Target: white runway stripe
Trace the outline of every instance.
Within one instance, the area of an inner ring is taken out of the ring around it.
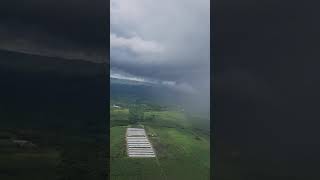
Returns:
[[[151,157],[155,157],[155,153],[153,149],[151,144],[146,136],[145,130],[141,128],[127,128],[127,133],[126,137],[127,143],[127,148],[128,156],[131,157],[139,157],[144,158]]]

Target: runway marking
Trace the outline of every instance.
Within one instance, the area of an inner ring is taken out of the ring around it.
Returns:
[[[127,153],[129,157],[145,158],[156,157],[154,150],[151,144],[146,135],[146,133],[144,129],[142,128],[127,128],[126,136],[127,148]]]

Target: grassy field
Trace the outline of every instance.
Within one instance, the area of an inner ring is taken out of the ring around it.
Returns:
[[[116,126],[127,125],[129,124],[129,120],[128,117],[129,113],[128,109],[113,109],[110,111],[110,115],[114,121],[110,121],[110,125],[111,127]]]
[[[188,122],[186,117],[185,114],[182,113],[177,111],[148,111],[144,113],[144,119],[146,119],[142,122],[145,124],[149,124],[154,126],[169,127],[177,127],[184,128],[191,127],[191,126],[190,122]]]
[[[167,111],[146,111],[144,114],[144,120],[140,122],[145,128],[150,140],[152,143],[157,155],[157,158],[142,159],[128,158],[126,154],[125,130],[130,124],[128,117],[129,111],[125,109],[111,109],[111,122],[112,126],[110,134],[111,144],[110,143],[111,161],[111,180],[141,180],[145,179],[174,180],[180,179],[189,180],[193,180],[197,179],[202,180],[209,180],[210,156],[210,146],[208,134],[200,131],[194,131],[192,124],[183,112],[166,110]]]

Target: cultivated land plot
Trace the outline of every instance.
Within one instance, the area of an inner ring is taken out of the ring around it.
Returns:
[[[142,128],[127,128],[126,138],[127,146],[127,153],[129,157],[145,158],[154,157],[155,157],[155,153],[153,149],[151,144],[146,136],[145,130]]]
[[[175,180],[179,179],[190,180],[206,180],[210,179],[210,153],[210,140],[208,135],[199,131],[194,131],[188,122],[188,119],[181,113],[174,111],[151,111],[145,112],[145,121],[141,122],[144,127],[146,135],[156,154],[156,158],[134,158],[128,157],[126,138],[127,128],[131,126],[129,122],[125,125],[119,125],[118,121],[123,122],[128,116],[127,111],[123,110],[121,111],[117,110],[112,112],[111,119],[114,125],[111,129],[110,136],[111,143],[110,150],[111,154],[110,171],[111,180]]]

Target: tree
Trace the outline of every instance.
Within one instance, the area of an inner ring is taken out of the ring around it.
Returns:
[[[144,113],[143,109],[136,105],[134,105],[130,107],[129,110],[129,120],[132,124],[136,124],[138,122],[143,120],[144,118]]]

